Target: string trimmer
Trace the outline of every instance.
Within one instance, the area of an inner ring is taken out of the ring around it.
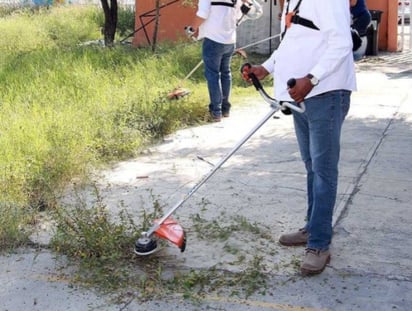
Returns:
[[[250,78],[257,91],[261,94],[265,101],[269,103],[271,109],[263,119],[248,132],[242,140],[235,145],[233,149],[216,164],[184,197],[165,213],[161,219],[155,221],[151,228],[147,232],[142,232],[141,236],[135,243],[135,253],[139,255],[148,255],[154,253],[158,248],[158,238],[167,240],[179,247],[182,253],[186,247],[186,237],[185,232],[181,226],[170,216],[180,207],[210,178],[266,121],[270,119],[275,112],[286,107],[302,113],[306,110],[303,103],[298,106],[288,102],[279,102],[267,94],[259,81],[254,74],[248,72],[252,65],[247,63],[241,66],[242,76]],[[296,83],[295,79],[291,79],[287,82],[289,87],[293,87]]]
[[[189,94],[190,94],[190,90],[186,88],[183,87],[184,82],[190,78],[199,68],[203,63],[203,60],[200,60],[196,65],[181,81],[179,85],[170,92],[168,93],[167,98],[170,100],[179,99]],[[242,47],[238,48],[234,51],[233,55],[239,55],[244,59],[248,58],[247,57],[247,53],[243,50],[250,47],[264,42],[269,40],[274,39],[280,36],[280,34],[276,34],[278,35],[271,36],[255,42],[253,43],[248,44]]]

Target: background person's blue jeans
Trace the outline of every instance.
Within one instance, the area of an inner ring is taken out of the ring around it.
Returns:
[[[349,109],[351,91],[339,90],[325,93],[305,100],[306,111],[303,114],[293,111],[295,130],[299,146],[302,159],[305,164],[307,175],[307,198],[308,204],[306,229],[309,233],[309,237],[307,246],[314,249],[327,250],[332,238],[332,217],[337,193],[338,171],[338,165],[340,153],[340,145],[341,127]]]
[[[230,109],[229,99],[232,85],[232,79],[230,65],[235,45],[233,44],[222,44],[211,40],[205,37],[202,47],[202,55],[205,67],[205,77],[207,81],[210,102],[209,107],[209,111],[216,117],[221,117],[222,113],[228,113]]]

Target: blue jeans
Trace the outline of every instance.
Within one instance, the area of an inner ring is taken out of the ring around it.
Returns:
[[[209,110],[214,116],[218,117],[222,116],[222,113],[228,113],[230,109],[231,103],[230,105],[229,100],[232,84],[232,79],[230,65],[235,45],[233,44],[222,44],[211,40],[206,37],[203,42],[202,51],[202,55],[205,67],[205,77],[207,81],[210,102],[209,106]]]
[[[336,200],[338,176],[338,165],[340,153],[340,140],[342,124],[349,110],[351,92],[344,90],[337,90],[315,96],[305,100],[306,110],[303,114],[293,111],[295,131],[302,159],[305,165],[307,173],[307,222],[305,228],[309,234],[307,247],[315,249],[328,250],[332,237],[332,219],[334,207]]]

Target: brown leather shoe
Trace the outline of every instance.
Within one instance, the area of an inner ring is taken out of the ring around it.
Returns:
[[[301,265],[301,273],[304,275],[312,275],[321,273],[325,268],[326,266],[330,261],[331,256],[329,250],[322,251],[313,249],[307,248],[305,252],[305,256]]]
[[[285,246],[303,246],[307,244],[308,236],[309,236],[308,232],[304,229],[302,228],[295,232],[287,234],[281,235],[279,239],[279,243]]]
[[[217,116],[210,112],[208,118],[207,117],[207,122],[221,122],[222,117],[221,116]]]

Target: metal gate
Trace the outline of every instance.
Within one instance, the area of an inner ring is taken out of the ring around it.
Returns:
[[[412,44],[411,35],[412,31],[411,16],[411,0],[398,0],[398,44],[400,50],[412,50]]]

